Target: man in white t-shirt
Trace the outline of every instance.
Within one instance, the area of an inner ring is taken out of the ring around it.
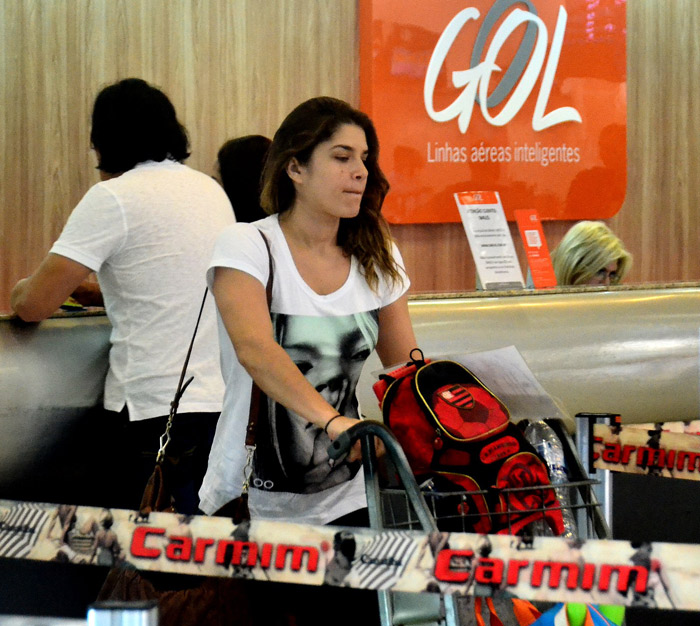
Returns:
[[[92,187],[74,209],[63,231],[37,270],[29,277],[19,281],[10,295],[12,308],[25,321],[40,321],[53,313],[95,271],[112,326],[110,361],[104,392],[105,419],[114,421],[115,431],[123,431],[122,449],[113,450],[120,460],[110,489],[123,491],[104,495],[109,505],[135,508],[153,464],[206,287],[205,272],[218,233],[235,221],[227,195],[213,179],[182,164],[189,155],[188,137],[166,95],[141,79],[126,79],[102,89],[93,108],[91,142],[96,152],[102,181]],[[222,403],[224,387],[218,363],[218,345],[214,304],[211,297],[205,307],[186,374],[195,378],[182,397],[168,448],[177,508],[184,513],[196,513],[198,505],[197,491],[204,474],[211,441]]]

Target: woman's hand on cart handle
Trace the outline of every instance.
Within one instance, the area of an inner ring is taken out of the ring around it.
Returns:
[[[347,453],[349,462],[360,460],[362,456],[361,451],[361,442],[359,438],[352,436],[351,429],[361,424],[368,424],[368,422],[359,420],[355,418],[348,418],[344,416],[337,416],[328,421],[326,430],[331,440],[331,445],[329,448],[329,454],[333,460],[337,460]],[[374,443],[376,456],[380,457],[384,455],[386,451],[383,441],[378,437],[374,437]],[[353,432],[357,432],[356,428]]]
[[[358,423],[358,419],[354,418],[350,418],[339,414],[333,417],[328,421],[324,430],[332,442],[336,441],[340,435]],[[348,451],[347,446],[343,446],[344,452],[348,452],[348,461],[355,461],[361,459],[361,444],[358,439]]]

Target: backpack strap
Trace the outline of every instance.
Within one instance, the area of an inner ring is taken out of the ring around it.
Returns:
[[[411,350],[409,354],[410,362],[408,363],[414,365],[418,369],[426,364],[427,362],[421,349],[416,347]],[[419,358],[415,357],[414,353],[418,354]]]

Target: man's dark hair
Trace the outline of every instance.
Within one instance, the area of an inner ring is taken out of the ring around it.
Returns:
[[[96,98],[93,109],[92,118],[91,144],[98,153],[98,169],[113,175],[130,170],[139,163],[147,161],[162,161],[168,158],[181,162],[189,156],[189,142],[186,130],[178,121],[174,107],[165,94],[142,79],[128,78],[103,88]]]

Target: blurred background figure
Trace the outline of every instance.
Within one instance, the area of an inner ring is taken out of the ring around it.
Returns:
[[[218,177],[233,207],[236,220],[240,222],[253,222],[268,216],[260,206],[260,178],[265,159],[271,140],[261,135],[249,135],[226,141],[220,149],[217,156]]]
[[[559,286],[576,285],[603,285],[607,286],[621,284],[631,265],[632,257],[618,237],[601,221],[581,221],[572,226],[552,253],[552,261],[557,281]]]

